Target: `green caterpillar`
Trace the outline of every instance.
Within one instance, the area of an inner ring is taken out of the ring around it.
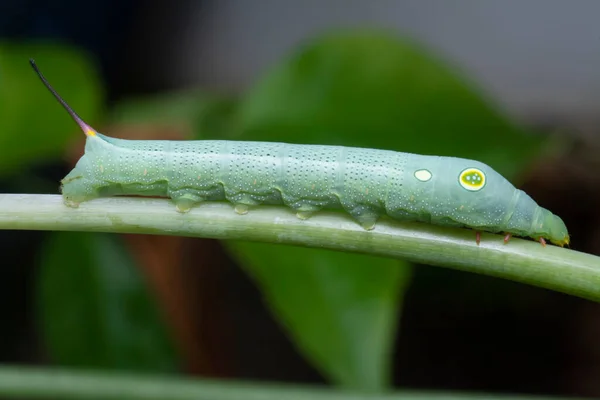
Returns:
[[[42,81],[86,134],[85,152],[74,168],[61,182],[61,190],[66,206],[77,207],[82,202],[102,196],[129,195],[164,196],[171,198],[179,212],[186,212],[203,201],[227,200],[234,204],[236,213],[245,214],[250,206],[262,204],[283,204],[295,210],[299,218],[306,219],[313,213],[325,208],[343,209],[367,230],[373,229],[378,218],[385,214],[394,219],[419,221],[438,225],[470,228],[476,230],[476,240],[479,245],[481,231],[506,234],[505,243],[513,235],[533,238],[545,245],[547,240],[561,247],[569,244],[569,235],[562,219],[536,204],[526,193],[517,189],[502,176],[483,163],[467,159],[420,155],[383,150],[336,146],[287,144],[283,143],[203,140],[199,141],[149,141],[116,139],[100,134],[84,122],[55,91],[38,69],[34,61],[29,61]]]

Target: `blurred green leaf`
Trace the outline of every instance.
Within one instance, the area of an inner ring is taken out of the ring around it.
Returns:
[[[149,97],[131,98],[119,102],[111,114],[111,123],[150,123],[166,125],[188,124],[194,131],[194,136],[199,139],[210,137],[223,138],[231,134],[232,115],[236,109],[237,103],[236,99],[210,93],[203,90],[188,90],[156,95]]]
[[[100,80],[90,59],[84,54],[72,48],[49,44],[32,44],[0,42],[0,175],[16,171],[19,167],[32,163],[41,163],[61,156],[69,139],[81,134],[77,126],[43,85],[29,64],[29,58],[34,58],[42,72],[66,101],[72,105],[82,118],[92,125],[99,117],[103,96]]]
[[[471,158],[487,163],[511,180],[540,149],[540,138],[528,135],[500,114],[467,80],[416,45],[395,36],[377,32],[358,32],[347,34],[331,34],[307,44],[279,64],[246,95],[240,109],[240,123],[246,137],[254,140],[285,141],[300,143],[333,144],[378,148],[422,154]]]
[[[155,303],[134,263],[119,237],[114,235],[73,232],[54,232],[46,243],[41,255],[41,268],[39,276],[38,303],[44,337],[49,352],[54,361],[62,365],[81,367],[94,367],[154,372],[175,370],[178,361]]]
[[[196,114],[201,113],[205,105],[213,99],[208,96],[202,91],[182,91],[176,92],[162,93],[158,95],[130,98],[120,101],[112,111],[110,119],[114,123],[149,123],[154,122],[158,123],[189,122],[193,120]]]
[[[396,331],[403,291],[409,282],[412,270],[409,266],[397,260],[317,249],[311,249],[289,246],[227,241],[226,245],[258,284],[270,307],[274,309],[291,336],[309,360],[330,380],[344,387],[366,390],[380,390],[389,386],[390,368],[390,359]]]

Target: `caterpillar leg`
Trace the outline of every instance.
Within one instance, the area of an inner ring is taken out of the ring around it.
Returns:
[[[237,214],[242,215],[243,215],[247,214],[249,210],[249,206],[247,204],[243,204],[239,203],[234,206],[234,210]]]
[[[540,236],[539,241],[543,247],[546,247],[546,242],[544,238],[542,236],[541,238]]]
[[[252,196],[248,194],[244,193],[238,193],[236,194],[230,194],[226,196],[227,200],[234,204],[234,210],[237,214],[242,215],[247,214],[251,206],[259,205],[261,202]]]
[[[85,197],[73,196],[63,196],[63,202],[67,207],[74,208],[78,208],[81,203],[97,198],[99,197],[97,196],[89,196]]]
[[[321,210],[321,207],[313,205],[305,204],[304,204],[296,208],[295,209],[297,218],[301,219],[302,220],[306,220],[308,219],[317,212]]]
[[[504,244],[507,244],[511,238],[512,236],[513,235],[509,233],[505,233],[504,240]]]
[[[314,211],[300,211],[300,210],[296,212],[296,215],[298,219],[305,220],[309,219],[314,213]]]
[[[296,217],[302,220],[306,220],[308,219],[317,212],[321,210],[323,206],[318,201],[308,200],[303,200],[295,198],[284,198],[283,203],[294,211],[296,212]]]
[[[90,200],[94,199],[99,197],[98,188],[98,184],[92,181],[86,179],[81,176],[78,176],[73,178],[67,179],[66,178],[61,181],[62,184],[60,190],[62,194],[64,204],[71,208],[78,208],[81,203]]]
[[[475,231],[476,237],[476,243],[479,247],[480,244],[481,238],[481,232],[479,231]]]
[[[376,223],[379,218],[379,215],[372,207],[360,205],[355,207],[348,211],[351,216],[366,230],[371,230],[375,228]]]
[[[190,189],[180,189],[178,190],[170,191],[169,195],[174,203],[177,211],[181,213],[185,213],[189,211],[193,207],[198,204],[204,201],[204,198],[198,195],[196,190]]]

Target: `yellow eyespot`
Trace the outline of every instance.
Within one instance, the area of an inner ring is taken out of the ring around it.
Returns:
[[[459,178],[459,182],[461,186],[467,190],[472,191],[479,191],[484,187],[486,182],[486,178],[484,172],[478,169],[474,168],[467,168],[460,173]]]

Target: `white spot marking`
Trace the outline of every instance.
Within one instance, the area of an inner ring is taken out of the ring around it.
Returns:
[[[426,182],[430,180],[432,176],[431,172],[425,169],[423,169],[415,171],[414,175],[416,179],[420,180],[418,181]]]

